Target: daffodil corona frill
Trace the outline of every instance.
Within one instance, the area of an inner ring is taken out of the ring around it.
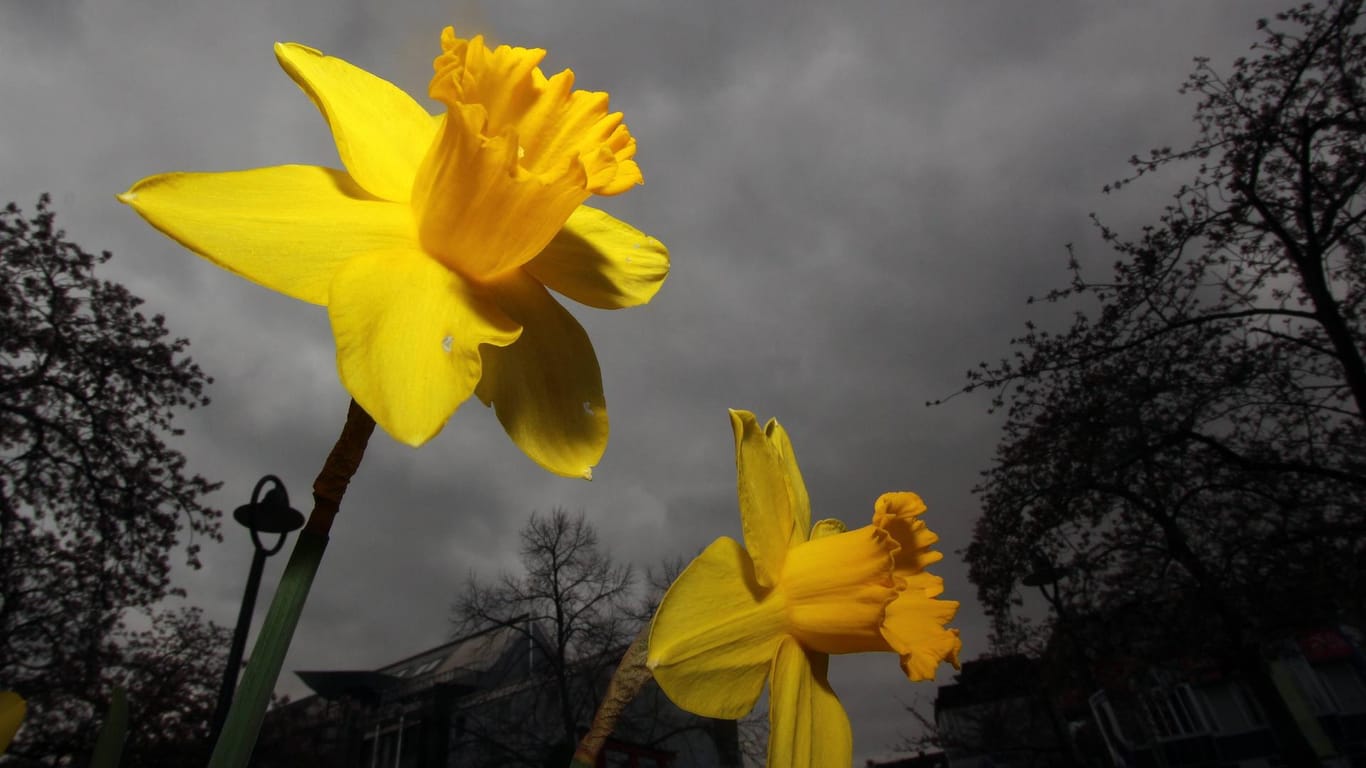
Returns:
[[[934,598],[942,592],[942,579],[923,570],[942,556],[930,548],[938,539],[917,517],[926,509],[915,493],[887,493],[876,501],[872,524],[852,531],[834,519],[811,524],[808,496],[787,434],[775,420],[761,429],[752,413],[732,410],[741,518],[746,547],[727,537],[716,540],[683,571],[662,599],[651,628],[647,663],[660,687],[679,707],[703,716],[734,719],[750,711],[769,680],[770,736],[767,765],[826,768],[852,764],[852,738],[849,721],[827,680],[828,654],[879,651],[896,653],[909,680],[932,680],[941,661],[956,665],[961,644],[957,630],[944,628],[959,604]]]
[[[591,195],[614,195],[644,181],[634,158],[636,143],[618,113],[608,112],[608,94],[575,90],[569,69],[547,78],[538,67],[545,50],[487,46],[482,37],[462,40],[446,28],[428,94],[446,106],[444,114],[432,115],[396,86],[338,59],[296,43],[276,44],[278,62],[323,113],[346,170],[294,165],[221,173],[172,173],[145,178],[119,197],[155,227],[206,259],[269,288],[327,308],[335,338],[340,379],[357,402],[394,438],[414,446],[431,439],[471,393],[493,408],[512,440],[535,461],[556,474],[589,477],[606,446],[608,422],[597,358],[584,330],[546,288],[592,307],[614,309],[649,302],[668,273],[668,254],[661,242],[584,203]]]

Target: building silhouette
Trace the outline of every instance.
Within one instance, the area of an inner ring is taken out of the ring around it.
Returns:
[[[1159,665],[1121,657],[1094,659],[1087,675],[1062,674],[1054,667],[1066,661],[1049,657],[1037,660],[1015,655],[965,662],[954,684],[940,686],[935,703],[935,723],[949,766],[1040,768],[1055,766],[1121,766],[1125,768],[1274,768],[1288,765],[1264,710],[1246,680],[1228,666],[1204,657],[1175,658]],[[1366,665],[1361,634],[1346,626],[1306,629],[1266,645],[1266,664],[1278,692],[1323,765],[1366,768]]]
[[[258,768],[478,768],[489,766],[566,766],[571,759],[574,745],[565,743],[559,716],[558,675],[553,664],[538,652],[528,633],[540,631],[535,621],[528,621],[486,629],[373,670],[334,670],[297,672],[314,694],[269,711],[251,763]],[[601,757],[599,765],[644,768],[740,767],[736,722],[696,717],[677,708],[650,682],[624,714]],[[578,732],[585,731],[618,658],[577,660],[563,677],[575,688],[574,699],[585,703],[574,712]]]

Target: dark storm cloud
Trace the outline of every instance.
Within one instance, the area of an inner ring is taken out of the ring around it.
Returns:
[[[489,577],[516,563],[517,531],[532,511],[584,509],[615,556],[646,567],[674,554],[692,555],[718,535],[739,536],[728,406],[780,418],[793,436],[817,516],[864,525],[880,492],[907,489],[923,494],[947,555],[940,565],[971,658],[986,649],[986,625],[955,551],[967,545],[977,506],[969,490],[991,457],[999,423],[979,396],[928,409],[922,403],[954,392],[977,360],[998,358],[1028,315],[1023,299],[1065,281],[1066,242],[1098,270],[1111,261],[1086,222],[1091,209],[1126,227],[1151,219],[1179,179],[1166,177],[1106,199],[1099,187],[1125,173],[1128,155],[1189,138],[1191,101],[1175,93],[1196,54],[1228,62],[1254,40],[1253,20],[1280,7],[1266,2],[845,3],[423,2],[160,3],[0,1],[0,170],[5,197],[29,205],[42,189],[55,193],[60,224],[84,247],[116,251],[110,274],[150,301],[216,380],[212,406],[189,415],[181,444],[195,470],[226,483],[214,501],[227,510],[243,502],[261,473],[281,474],[299,508],[346,412],[325,312],[228,276],[151,230],[112,198],[143,175],[170,170],[244,168],[292,162],[337,165],[325,124],[270,54],[275,40],[298,40],[354,62],[424,98],[440,25],[488,33],[497,41],[550,48],[546,69],[574,68],[580,87],[609,91],[639,140],[646,186],[598,203],[666,242],[673,253],[673,273],[652,305],[614,313],[572,307],[598,348],[612,421],[612,440],[591,484],[550,477],[515,450],[487,409],[467,402],[437,439],[415,451],[377,433],[348,497],[286,668],[372,668],[442,641],[449,603],[470,571]],[[907,685],[890,658],[837,659],[832,678],[855,723],[857,760],[882,751],[911,725],[897,702],[932,698],[933,687]],[[205,546],[203,571],[181,575],[193,601],[223,623],[233,622],[250,551],[243,531],[230,524],[223,543]],[[266,571],[270,588],[282,557]]]

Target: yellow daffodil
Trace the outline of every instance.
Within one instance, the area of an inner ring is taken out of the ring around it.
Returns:
[[[746,547],[727,537],[716,540],[683,571],[665,595],[652,622],[647,663],[663,691],[681,708],[703,716],[734,719],[750,711],[769,680],[770,738],[767,763],[771,766],[849,767],[852,760],[852,737],[848,718],[827,680],[828,654],[879,651],[898,653],[904,673],[912,680],[932,680],[941,661],[956,665],[961,643],[956,630],[946,629],[959,604],[934,598],[942,592],[942,579],[923,570],[942,556],[929,548],[938,538],[917,518],[926,508],[914,493],[887,493],[877,500],[871,525],[850,531],[834,519],[811,524],[808,496],[788,436],[775,420],[761,429],[752,413],[732,410],[741,518]]]
[[[0,691],[0,754],[4,753],[20,728],[26,712],[26,703],[24,699],[12,691]]]
[[[644,180],[634,158],[636,143],[618,113],[608,113],[608,94],[575,90],[569,69],[547,78],[538,67],[545,50],[487,46],[481,36],[465,41],[446,28],[428,94],[446,108],[434,116],[397,87],[340,59],[296,43],[276,44],[278,62],[318,107],[329,125],[345,170],[293,165],[220,173],[171,173],[142,179],[121,197],[152,225],[213,263],[276,291],[328,308],[342,383],[360,405],[394,438],[414,446],[431,439],[471,393],[493,408],[512,440],[537,463],[560,475],[589,477],[606,446],[608,422],[597,358],[584,330],[546,288],[593,307],[613,309],[646,303],[668,274],[668,252],[659,241],[584,203],[592,194],[617,195]]]

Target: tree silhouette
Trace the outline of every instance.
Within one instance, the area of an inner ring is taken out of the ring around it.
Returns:
[[[464,757],[474,765],[567,765],[582,732],[592,721],[611,676],[634,637],[650,621],[660,598],[687,562],[674,557],[647,571],[645,589],[638,595],[635,572],[630,566],[618,564],[600,546],[596,531],[583,515],[556,508],[546,515],[533,514],[521,532],[521,573],[503,573],[493,584],[472,577],[452,606],[453,635],[461,636],[492,627],[510,628],[526,638],[532,657],[529,681],[525,665],[512,672],[511,686],[522,696],[506,698],[504,706],[486,705],[463,710]],[[616,722],[612,737],[649,748],[672,743],[674,749],[700,750],[693,759],[714,760],[723,765],[762,761],[767,747],[767,711],[755,711],[737,723],[696,717],[676,708],[652,682],[634,698]]]
[[[1028,323],[1012,357],[969,373],[968,390],[987,387],[1008,417],[994,463],[977,489],[985,510],[966,555],[971,575],[1003,646],[1041,640],[1067,615],[1076,642],[1097,654],[1128,654],[1155,661],[1193,654],[1216,654],[1255,677],[1259,644],[1306,625],[1363,615],[1366,556],[1366,377],[1362,302],[1366,295],[1366,206],[1366,114],[1362,91],[1366,41],[1359,23],[1361,0],[1337,0],[1319,6],[1305,5],[1257,23],[1265,38],[1225,76],[1201,58],[1182,91],[1198,95],[1196,141],[1181,152],[1165,148],[1131,159],[1133,175],[1105,188],[1110,192],[1166,168],[1194,168],[1194,176],[1137,239],[1126,239],[1096,220],[1103,240],[1118,254],[1110,280],[1089,281],[1073,254],[1071,284],[1044,297],[1054,303],[1085,301],[1066,331],[1054,334]],[[1053,619],[1034,635],[1016,610],[1026,576],[1050,591]]]
[[[149,629],[135,632],[123,630],[116,635],[117,653],[106,668],[105,678],[126,691],[130,707],[129,732],[120,766],[124,768],[174,768],[207,763],[212,746],[208,741],[208,724],[216,704],[231,635],[227,628],[205,621],[197,608],[155,611]]]
[[[147,608],[171,593],[169,557],[182,532],[217,539],[218,512],[202,505],[201,498],[218,486],[185,471],[185,457],[165,443],[176,410],[209,403],[202,390],[210,380],[185,356],[186,340],[168,340],[163,318],[139,313],[140,300],[122,286],[97,278],[95,271],[110,255],[93,256],[64,238],[44,195],[30,219],[12,203],[0,213],[0,492],[0,680],[29,699],[27,727],[11,748],[12,757],[52,763],[85,750],[106,704],[115,667],[132,659],[123,620],[130,610]],[[198,568],[197,544],[186,549],[187,563]]]
[[[509,727],[507,722],[468,722],[469,732],[502,754],[501,763],[539,765],[546,755],[568,748],[561,763],[567,763],[578,738],[578,726],[590,722],[604,683],[639,626],[629,610],[636,576],[630,566],[618,565],[600,549],[595,529],[582,516],[557,508],[548,515],[533,515],[520,533],[522,574],[503,573],[495,583],[485,584],[472,577],[452,607],[452,622],[457,636],[493,626],[515,629],[526,637],[545,673],[555,714],[548,722],[534,718]]]

